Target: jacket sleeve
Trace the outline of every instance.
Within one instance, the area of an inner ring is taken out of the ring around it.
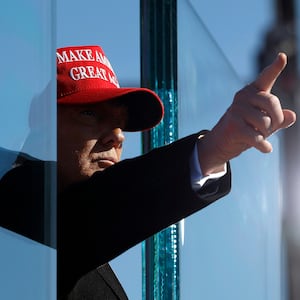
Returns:
[[[75,280],[90,270],[114,258],[131,247],[170,225],[175,223],[201,209],[228,193],[231,186],[231,178],[229,164],[227,174],[216,181],[208,181],[197,193],[191,188],[189,162],[198,134],[177,141],[169,145],[153,150],[146,154],[133,159],[124,160],[104,171],[95,173],[89,180],[73,187],[58,199],[58,263],[60,282],[62,286],[69,288],[73,285]],[[75,262],[76,270],[72,270]],[[74,278],[69,278],[71,273]]]
[[[0,181],[0,226],[43,244],[51,247],[56,248],[55,238],[53,236],[55,225],[50,221],[55,221],[56,197],[55,189],[56,183],[56,162],[48,161],[42,161],[34,159],[26,159],[20,166],[13,168],[4,175]]]

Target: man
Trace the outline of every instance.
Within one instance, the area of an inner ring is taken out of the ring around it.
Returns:
[[[276,79],[286,64],[286,56],[281,53],[271,65],[263,71],[257,79],[236,94],[232,104],[217,124],[211,131],[199,132],[136,158],[121,161],[122,145],[125,138],[123,131],[138,131],[147,130],[159,123],[163,116],[163,106],[157,95],[148,89],[138,88],[119,88],[117,78],[103,50],[97,46],[77,46],[57,49],[57,91],[58,149],[57,176],[58,191],[57,244],[58,266],[58,299],[127,299],[126,295],[108,264],[110,260],[155,233],[203,208],[228,193],[230,189],[230,167],[227,162],[252,146],[265,153],[272,151],[272,146],[266,138],[279,129],[288,127],[295,122],[296,116],[293,111],[282,109],[278,98],[270,93]],[[0,183],[0,194],[8,185],[12,186],[13,174],[7,174]],[[31,231],[29,237],[38,240],[43,238]],[[11,224],[1,225],[17,231]],[[31,195],[37,199],[41,196]]]

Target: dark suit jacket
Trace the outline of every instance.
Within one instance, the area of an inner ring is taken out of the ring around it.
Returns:
[[[126,295],[106,263],[143,240],[203,208],[229,192],[231,185],[230,169],[228,165],[228,173],[217,181],[207,182],[198,193],[191,188],[189,159],[192,153],[198,135],[192,135],[133,159],[124,160],[102,172],[97,172],[89,179],[72,187],[58,195],[57,206],[57,243],[58,291],[59,299],[66,299],[69,293],[69,299],[126,299]],[[4,176],[0,182],[0,199],[6,193],[13,195],[12,200],[0,202],[0,221],[1,225],[38,241],[47,242],[47,238],[39,231],[30,230],[26,234],[26,220],[17,226],[14,225],[15,211],[21,201],[27,203],[26,192],[33,198],[29,203],[36,214],[35,202],[40,202],[41,194],[37,195],[31,190],[36,188],[32,178],[24,176],[22,169],[15,168],[11,173]],[[36,228],[36,224],[32,224],[30,210],[26,210],[28,221],[31,225],[29,229]],[[15,187],[21,182],[23,189],[21,194]],[[8,220],[3,214],[10,215],[8,222],[2,222],[2,218]],[[43,186],[43,177],[37,181]],[[38,225],[42,222],[37,217]],[[83,294],[88,296],[80,298]],[[16,178],[15,173],[20,173]],[[35,165],[34,170],[39,168]],[[91,296],[91,289],[94,291]]]
[[[121,285],[119,281],[115,275],[109,264],[107,263],[91,271],[81,278],[76,284],[68,296],[68,300],[81,300],[85,299],[90,300],[106,299],[113,300],[128,300],[127,296]]]

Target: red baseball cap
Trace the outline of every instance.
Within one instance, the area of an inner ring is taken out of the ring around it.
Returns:
[[[149,129],[157,125],[162,119],[164,112],[163,104],[158,95],[149,89],[145,88],[120,88],[117,78],[109,61],[101,47],[97,46],[69,46],[71,47],[58,48],[56,53],[57,63],[57,100],[58,104],[69,104],[73,105],[80,104],[93,104],[116,99],[126,106],[128,110],[128,121],[124,131],[141,131]]]

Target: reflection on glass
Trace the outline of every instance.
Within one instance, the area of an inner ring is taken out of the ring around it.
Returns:
[[[282,248],[281,231],[282,197],[280,173],[280,152],[278,139],[276,135],[271,138],[274,148],[273,154],[265,155],[253,150],[245,153],[232,162],[233,184],[231,193],[205,209],[184,220],[184,238],[181,249],[180,271],[181,285],[181,299],[196,299],[265,300],[284,299],[284,270],[282,264]],[[178,1],[178,63],[179,135],[182,136],[194,132],[195,128],[204,129],[210,129],[218,120],[233,99],[234,93],[244,85],[236,75],[202,23],[189,1]]]
[[[0,257],[0,298],[8,300],[20,299],[31,300],[56,299],[55,207],[56,198],[55,181],[56,137],[55,113],[56,105],[55,99],[54,60],[51,59],[55,50],[53,21],[54,3],[49,0],[36,0],[22,1],[12,0],[1,4],[0,16],[1,22],[1,28],[0,37],[3,42],[0,51],[1,61],[0,84],[2,98],[0,104],[0,126],[1,130],[0,151],[0,189],[1,196],[0,217],[0,242],[1,246]],[[22,175],[15,181],[7,179],[18,170],[20,165],[27,163],[31,165],[40,162],[42,166],[45,161],[51,161],[42,171],[43,177],[34,178],[32,173]],[[42,200],[36,206],[31,197],[25,196],[25,189],[34,193],[42,192]],[[16,191],[14,196],[10,193],[4,196],[2,192],[6,189]],[[14,183],[8,188],[7,182]],[[33,183],[28,186],[27,182]]]

